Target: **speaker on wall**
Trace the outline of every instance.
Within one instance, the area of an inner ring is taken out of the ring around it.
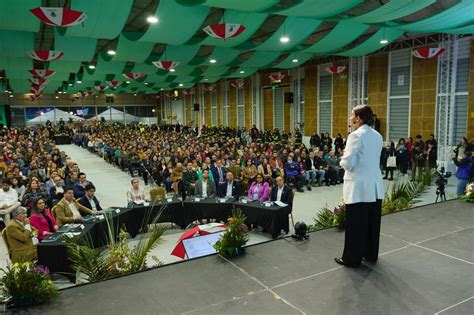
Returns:
[[[293,99],[294,95],[292,92],[286,92],[285,91],[284,96],[285,103],[293,103]]]
[[[200,109],[200,104],[196,103],[194,105],[194,111],[199,111]]]

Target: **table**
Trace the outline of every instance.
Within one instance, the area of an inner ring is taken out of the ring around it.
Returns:
[[[206,219],[215,219],[221,222],[226,222],[228,218],[232,215],[232,213],[234,198],[229,198],[225,199],[221,198],[198,198],[201,200],[197,201],[194,196],[190,196],[183,202],[185,217],[185,225],[187,226],[193,222],[197,220]]]
[[[70,144],[71,142],[71,140],[69,136],[67,135],[55,135],[55,140],[57,145]]]
[[[257,225],[263,227],[263,231],[269,233],[274,238],[278,237],[282,230],[289,232],[289,220],[290,206],[281,207],[275,204],[273,204],[269,207],[262,205],[257,201],[247,202],[248,203],[236,202],[234,203],[235,207],[241,210],[243,214],[247,217],[246,222],[247,225]]]

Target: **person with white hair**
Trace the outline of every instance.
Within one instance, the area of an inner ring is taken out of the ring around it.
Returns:
[[[23,207],[19,207],[12,211],[12,219],[6,227],[5,234],[5,238],[7,242],[10,256],[13,263],[20,262],[27,262],[37,260],[37,252],[36,245],[38,244],[37,233],[36,229],[30,225],[30,222],[27,216],[27,209]]]

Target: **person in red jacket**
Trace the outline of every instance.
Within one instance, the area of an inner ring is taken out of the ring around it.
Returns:
[[[38,238],[40,241],[52,234],[55,233],[58,227],[53,216],[52,215],[49,209],[46,208],[46,204],[45,199],[39,198],[33,202],[32,213],[30,220],[30,224],[38,231]]]

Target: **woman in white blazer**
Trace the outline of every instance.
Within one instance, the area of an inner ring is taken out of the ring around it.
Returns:
[[[369,106],[362,105],[354,108],[351,114],[350,120],[352,131],[348,137],[345,149],[340,164],[345,170],[343,192],[344,201],[346,205],[345,238],[343,257],[334,259],[339,264],[351,267],[360,266],[362,258],[375,263],[378,258],[382,199],[384,195],[384,187],[379,165],[383,142],[382,137],[378,132],[370,127],[373,120],[373,112]]]

